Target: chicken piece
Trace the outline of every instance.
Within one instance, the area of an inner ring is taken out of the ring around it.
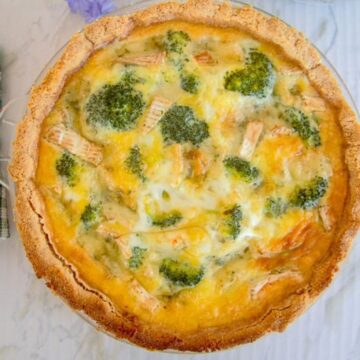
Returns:
[[[271,130],[270,128],[269,135],[274,137],[278,136],[289,135],[293,134],[293,131],[289,128],[285,126],[277,125],[275,125]]]
[[[250,121],[247,125],[243,141],[241,146],[240,153],[240,157],[241,157],[247,160],[250,160],[254,152],[258,142],[264,126],[262,122],[258,121]]]
[[[149,133],[157,124],[160,120],[161,118],[171,106],[172,102],[169,100],[163,97],[159,96],[155,96],[151,104],[148,112],[143,123],[142,122],[141,129],[143,134]]]
[[[264,243],[254,242],[251,246],[257,257],[269,258],[275,256],[279,255],[284,252],[293,250],[302,245],[306,237],[311,230],[311,223],[305,220],[299,223],[287,234],[284,237],[271,239],[269,243]]]
[[[302,279],[302,275],[298,272],[291,270],[287,270],[279,273],[270,274],[258,279],[253,286],[250,291],[250,294],[252,298],[256,297],[258,294],[268,286],[285,279],[289,281],[289,280],[297,282],[300,282]]]
[[[154,296],[147,292],[145,288],[135,279],[133,279],[130,283],[130,291],[136,296],[139,301],[140,304],[147,309],[152,312],[154,311],[161,306],[161,302]]]
[[[69,125],[71,121],[71,117],[68,111],[62,108],[56,108],[53,113],[56,119],[60,122],[64,123],[65,125]]]
[[[303,95],[302,98],[302,104],[307,107],[314,111],[323,112],[327,110],[327,105],[325,101],[321,97],[317,96]]]
[[[319,209],[319,215],[322,223],[325,230],[328,231],[332,230],[334,223],[334,219],[332,215],[328,206],[321,206]]]
[[[164,63],[166,56],[166,52],[158,52],[156,53],[140,55],[133,55],[123,56],[118,59],[118,62],[125,64],[127,64],[143,66],[160,65]]]
[[[115,241],[116,241],[120,249],[121,253],[126,260],[128,260],[131,258],[132,254],[132,252],[126,236],[117,236],[119,237],[115,237]]]
[[[70,129],[66,128],[65,124],[57,124],[49,129],[45,136],[48,141],[59,146],[85,161],[93,164],[96,166],[100,164],[102,160],[103,156],[101,147],[95,144],[90,142],[74,131]]]
[[[207,65],[212,66],[217,64],[217,62],[208,51],[204,51],[194,56],[194,59],[201,65]]]

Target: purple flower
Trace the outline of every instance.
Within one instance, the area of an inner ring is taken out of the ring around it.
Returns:
[[[70,8],[71,12],[78,13],[85,18],[86,22],[90,22],[102,16],[115,10],[116,6],[113,4],[112,0],[66,0]]]

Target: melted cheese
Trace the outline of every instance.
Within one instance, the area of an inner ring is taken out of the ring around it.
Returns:
[[[291,267],[303,283],[311,274],[311,269],[331,243],[332,233],[322,228],[317,209],[290,209],[278,218],[267,217],[264,210],[266,199],[271,196],[288,198],[294,188],[319,175],[329,180],[329,188],[322,202],[331,208],[334,219],[341,213],[346,193],[346,173],[343,169],[342,137],[331,107],[318,114],[322,146],[312,149],[300,139],[279,116],[276,106],[279,101],[288,106],[298,106],[309,114],[318,110],[302,102],[300,94],[318,96],[305,76],[272,48],[238,31],[177,22],[170,22],[137,30],[127,39],[112,44],[96,52],[82,68],[67,83],[53,111],[44,122],[36,180],[44,196],[51,223],[54,244],[61,255],[74,266],[86,283],[109,297],[116,306],[127,309],[145,321],[154,321],[181,331],[188,331],[201,327],[212,326],[254,316],[269,306],[263,294],[270,289],[274,303],[290,293],[299,282],[271,274]],[[139,126],[127,131],[115,131],[108,128],[93,128],[86,120],[85,105],[89,96],[106,84],[116,84],[129,68],[143,81],[133,86],[142,93],[148,109],[155,95],[164,97],[171,102],[191,107],[198,118],[207,123],[210,137],[198,146],[206,164],[194,162],[194,147],[189,142],[174,148],[164,141],[159,124],[144,134],[141,128],[146,112],[136,121]],[[103,160],[98,167],[78,159],[76,183],[71,187],[56,173],[56,162],[63,150],[45,139],[46,130],[60,121],[56,113],[59,109],[68,113],[70,126],[87,140],[100,145],[103,150]],[[186,31],[192,39],[186,51],[190,59],[186,70],[195,72],[202,83],[196,96],[181,89],[178,71],[171,61],[152,66],[128,66],[117,59],[124,54],[135,56],[153,53],[156,48],[154,39],[163,36],[169,29]],[[225,72],[245,67],[246,53],[256,47],[270,58],[276,70],[275,95],[260,99],[225,90],[223,86]],[[230,173],[222,162],[228,156],[239,155],[247,123],[253,120],[263,123],[263,130],[251,155],[251,164],[260,170],[260,180],[253,185]],[[173,258],[204,269],[204,278],[194,287],[175,290],[159,270],[163,258]],[[241,207],[240,231],[231,239],[226,233],[226,211],[237,204]],[[133,146],[139,147],[142,157],[145,182],[127,168],[126,159]],[[94,225],[87,229],[80,219],[87,204],[95,204],[103,209]],[[166,228],[154,226],[153,216],[173,212],[181,213],[181,221]],[[142,264],[137,270],[128,266],[134,246],[146,250]],[[193,56],[209,50],[213,60],[210,65],[197,62]],[[271,285],[261,287],[261,297],[254,300],[254,290],[266,284],[266,276],[272,276]],[[194,166],[203,166],[202,171],[194,172]],[[281,278],[281,286],[274,285],[276,278]],[[331,177],[335,170],[344,176]]]

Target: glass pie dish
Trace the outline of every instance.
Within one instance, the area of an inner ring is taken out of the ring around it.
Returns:
[[[20,116],[14,115],[12,115],[11,111],[21,111],[22,106],[21,105],[21,101],[24,99],[18,99],[8,104],[5,108],[3,115],[4,118],[7,123],[14,122],[15,119],[20,119]],[[130,8],[125,8],[121,9],[121,14],[134,11],[140,8],[147,6],[154,2],[150,2],[146,1],[148,2],[142,2],[135,5]],[[47,72],[49,68],[57,57],[58,53],[54,56],[54,57],[49,63],[40,75],[37,81],[42,78],[43,74]],[[348,93],[345,88],[344,90],[343,88],[344,93],[349,97]],[[240,5],[241,7],[241,3],[236,2],[236,5]],[[9,140],[12,136],[6,136]],[[325,61],[325,62],[328,66],[328,62]],[[347,99],[351,102],[350,98]],[[6,145],[5,141],[3,145]],[[58,50],[61,51],[62,49]],[[13,109],[16,108],[15,110]]]

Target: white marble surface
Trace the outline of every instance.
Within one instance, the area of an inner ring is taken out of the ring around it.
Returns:
[[[66,307],[61,300],[50,293],[42,282],[36,279],[12,223],[12,238],[0,243],[0,359],[123,359],[166,359],[195,358],[191,355],[175,355],[152,353],[124,344],[98,332]],[[352,250],[332,285],[311,308],[282,334],[272,334],[252,344],[224,352],[207,355],[197,355],[196,359],[299,360],[360,360],[360,244],[356,240]],[[0,0],[0,46],[4,54],[4,101],[27,92],[38,74],[57,49],[63,45],[72,33],[83,25],[81,18],[70,13],[64,0]],[[250,2],[279,16],[302,31],[325,53],[344,79],[356,102],[360,107],[360,2],[348,0],[338,0],[319,2],[308,0],[256,0]],[[130,1],[118,1],[117,4],[126,4]]]

